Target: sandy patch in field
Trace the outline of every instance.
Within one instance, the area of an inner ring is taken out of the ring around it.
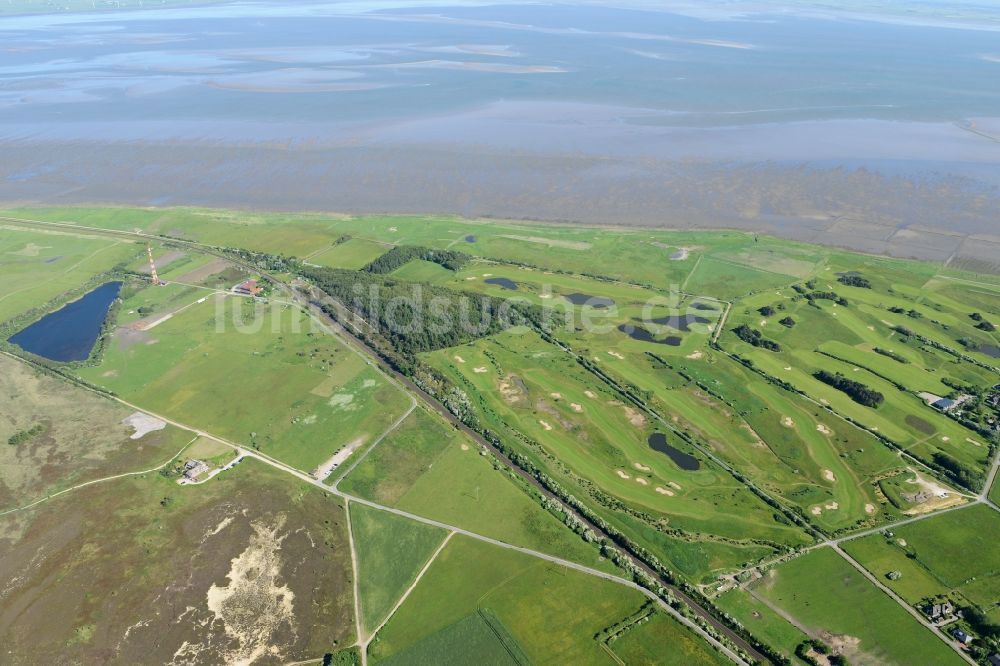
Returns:
[[[499,382],[499,390],[504,401],[510,404],[516,404],[521,402],[527,398],[527,391],[522,382],[518,379],[516,375],[508,375]]]
[[[354,399],[354,395],[350,393],[338,393],[330,397],[328,402],[329,406],[338,409],[343,409],[347,411],[352,411],[357,409],[357,405],[353,404]]]
[[[638,462],[633,462],[633,467],[639,471],[648,472],[650,471],[650,467],[645,465]]]
[[[792,369],[792,367],[791,366],[787,366],[783,368],[786,371],[791,371]]]
[[[648,481],[645,479],[641,477],[636,477],[636,482],[642,485],[648,485]]]
[[[606,353],[612,356],[621,360],[624,360],[625,357],[621,354],[615,351],[610,350]]]
[[[817,516],[821,515],[823,509],[819,506],[815,506],[810,509],[810,513]]]
[[[167,425],[165,421],[141,412],[135,412],[121,421],[122,424],[133,428],[134,432],[129,439],[137,440],[150,432],[158,431],[164,429]]]
[[[822,470],[822,475],[824,479],[831,482],[835,482],[836,480],[834,473],[828,469]]]
[[[479,374],[487,373],[488,369],[486,366],[480,366],[473,369],[474,373]]]
[[[544,238],[545,237],[513,235],[500,235],[500,237],[515,240],[546,245],[550,247],[557,247],[576,250],[588,250],[592,247],[592,243],[581,241],[574,241]]]
[[[459,355],[456,355],[452,358],[459,363],[463,363],[464,364],[466,362],[464,358]]]
[[[490,273],[483,273],[482,276],[485,277],[490,277],[494,274]]]
[[[874,515],[876,513],[876,509],[875,505],[870,503],[866,503],[864,509],[866,514],[870,515]]]
[[[682,489],[681,485],[676,482],[672,481],[671,481],[667,483],[670,486],[674,489],[678,491],[682,490]]]
[[[464,279],[467,281],[472,281],[477,279],[476,276],[469,276]]]
[[[595,399],[597,395],[593,392],[589,390],[585,390],[585,394],[588,398]]]
[[[787,428],[794,428],[795,426],[794,420],[787,416],[783,416],[781,420],[782,425]]]
[[[644,428],[647,423],[646,417],[639,411],[627,405],[623,405],[623,410],[631,425],[638,428]]]
[[[821,423],[817,423],[816,430],[823,434],[828,436],[833,435],[833,431],[828,427]]]
[[[616,474],[621,478],[626,480],[631,478],[629,474],[628,475],[625,471],[618,469],[620,470],[616,470]]]
[[[906,515],[918,515],[965,503],[967,499],[957,493],[953,493],[947,488],[941,485],[934,480],[917,473],[915,479],[908,479],[906,482],[917,487],[917,494],[923,497],[922,501],[914,507],[903,512]]]
[[[897,540],[897,544],[902,547],[906,547],[907,543],[905,539],[900,538],[898,539]]]
[[[553,295],[549,294],[541,294],[540,293],[539,298],[544,299],[551,299]]]
[[[687,359],[696,360],[701,359],[704,355],[702,351],[698,350],[686,356]]]
[[[578,413],[583,411],[583,410],[582,406],[576,403],[571,403],[570,406],[573,411]]]
[[[676,494],[672,491],[667,489],[660,486],[656,486],[655,489],[656,492],[662,495],[670,496],[674,496]]]
[[[553,429],[551,425],[547,422],[544,420],[539,420],[539,422],[545,430],[549,431]]]
[[[765,327],[767,324],[767,320],[762,320],[759,322],[759,326],[761,327]]]
[[[557,392],[553,392],[549,395],[553,398],[557,400],[561,399],[562,397],[561,393]]]
[[[293,607],[294,594],[287,585],[279,584],[282,562],[280,551],[285,536],[278,536],[286,520],[282,516],[271,526],[258,521],[252,524],[254,532],[245,550],[231,561],[231,568],[227,576],[228,584],[224,586],[212,585],[206,593],[207,606],[217,622],[221,622],[226,635],[237,645],[223,653],[221,661],[230,664],[249,664],[265,656],[270,656],[281,662],[280,653],[274,645],[281,633],[296,631]]]
[[[325,462],[319,466],[313,471],[312,475],[319,480],[323,480],[345,461],[366,441],[368,436],[365,434],[354,439],[339,450]]]
[[[464,443],[462,443],[461,446],[461,450],[466,451],[468,451],[470,447],[469,446],[468,444]]]
[[[977,441],[967,437],[965,441],[978,447],[982,447],[984,445],[983,444]]]
[[[824,505],[824,509],[831,510],[837,510],[839,507],[839,503],[835,501],[834,501]]]
[[[950,441],[950,437],[946,436],[943,436],[940,438],[942,442],[946,442]]]

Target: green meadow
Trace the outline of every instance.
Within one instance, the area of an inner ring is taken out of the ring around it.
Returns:
[[[208,293],[178,285],[145,288],[123,303],[123,312],[137,311],[140,303],[154,303],[183,293],[189,305],[168,317],[155,312],[143,320],[151,324],[140,329],[126,324],[117,328],[99,365],[79,369],[80,376],[132,402],[185,423],[195,424],[244,446],[256,448],[306,472],[314,470],[346,446],[352,451],[377,438],[406,408],[406,396],[330,334],[316,328],[293,306]],[[158,292],[151,301],[143,294]]]
[[[636,666],[720,666],[732,663],[729,659],[707,647],[703,641],[692,635],[690,631],[671,616],[661,612],[655,612],[648,620],[630,628],[620,637],[609,643],[609,649],[623,663]]]
[[[456,535],[439,555],[412,593],[377,636],[369,648],[369,657],[378,664],[396,655],[403,655],[429,637],[445,643],[448,637],[444,630],[472,615],[483,611],[497,620],[521,652],[533,663],[612,664],[611,659],[594,637],[600,631],[637,611],[647,599],[635,590],[515,552]],[[461,652],[448,654],[451,663],[466,663],[477,660],[476,640],[456,646]]]
[[[1000,610],[995,607],[1000,594],[1000,557],[995,548],[996,535],[1000,529],[1000,512],[981,503],[965,508],[892,529],[892,537],[876,534],[845,543],[844,548],[870,571],[909,603],[916,605],[924,600],[939,596],[950,596],[961,605],[973,604],[1000,620]],[[886,577],[890,571],[898,571],[903,575],[894,581]]]
[[[617,572],[617,567],[600,555],[597,547],[586,543],[569,529],[553,514],[543,508],[522,481],[495,467],[487,456],[481,454],[473,442],[435,416],[419,408],[380,443],[338,486],[341,490],[363,498],[457,526],[515,545],[534,549],[606,571]]]
[[[390,611],[411,584],[446,535],[442,530],[364,505],[354,504],[350,509],[352,532],[359,564],[359,594],[364,626],[372,632],[388,615]]]
[[[852,663],[959,664],[963,662],[950,648],[866,579],[844,559],[830,548],[822,548],[775,567],[761,580],[753,584],[753,589],[833,647],[840,650]]]
[[[69,294],[83,295],[82,289],[98,275],[135,259],[140,253],[145,254],[144,248],[134,243],[83,233],[31,229],[0,220],[0,284],[5,285],[0,297],[0,323],[33,309],[42,307],[54,300],[61,300]]]
[[[753,595],[744,589],[734,588],[722,594],[714,600],[716,606],[736,620],[756,637],[765,642],[787,658],[794,660],[796,647],[810,637]]]

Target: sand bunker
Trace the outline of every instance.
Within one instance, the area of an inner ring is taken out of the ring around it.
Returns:
[[[462,443],[461,446],[461,450],[466,451],[468,451],[470,447],[469,446],[468,444],[464,443]]]
[[[623,405],[623,410],[631,425],[638,428],[644,428],[647,423],[647,419],[642,413],[635,409],[626,405]]]
[[[553,398],[557,400],[561,399],[561,393],[555,392],[553,392],[549,394]]]
[[[687,359],[696,360],[700,360],[703,356],[703,352],[699,350],[696,351],[686,356]]]
[[[553,429],[551,425],[547,422],[543,420],[539,420],[539,422],[545,430],[549,431]]]
[[[618,469],[620,470],[616,470],[616,474],[621,478],[626,480],[631,478],[629,474],[628,475],[625,471]]]
[[[624,356],[621,354],[615,351],[610,351],[610,349],[607,353],[612,356],[619,359],[624,360]]]
[[[781,424],[785,427],[790,428],[794,428],[795,426],[794,420],[787,416],[783,416],[781,420]]]
[[[649,472],[651,468],[647,466],[638,462],[633,462],[633,467],[637,469],[638,470],[645,472]]]
[[[823,424],[817,423],[816,430],[825,435],[833,435],[833,431],[828,427]]]
[[[636,482],[642,485],[648,485],[648,481],[645,479],[641,477],[636,477]]]
[[[578,412],[578,413],[583,411],[583,410],[582,406],[576,403],[571,403],[570,407],[573,411]]]
[[[596,398],[596,394],[590,390],[586,390],[585,393],[587,397],[592,399]]]
[[[825,469],[821,472],[824,479],[831,482],[835,482],[836,480],[834,473],[830,469]]]
[[[682,488],[679,484],[673,481],[671,481],[667,484],[676,490],[680,491]]]
[[[667,489],[660,486],[656,486],[655,489],[656,492],[662,495],[670,496],[674,496],[676,494],[672,491]]]
[[[870,503],[866,503],[864,509],[866,514],[871,515],[875,514],[876,510],[876,506]]]
[[[466,362],[463,357],[459,356],[460,355],[456,355],[452,358],[459,363],[463,363],[464,364]]]
[[[473,369],[474,373],[480,374],[485,373],[489,370],[484,366],[480,366]]]
[[[810,508],[810,513],[817,516],[821,515],[822,511],[822,507],[817,506]]]
[[[831,510],[835,510],[839,508],[839,503],[835,501],[834,501],[824,505],[824,509]]]
[[[122,424],[133,428],[134,432],[129,438],[136,440],[151,432],[162,430],[167,426],[166,422],[162,420],[141,412],[135,412],[121,421]]]

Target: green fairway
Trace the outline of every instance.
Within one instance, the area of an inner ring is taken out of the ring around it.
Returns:
[[[646,599],[634,590],[527,556],[457,535],[450,541],[407,600],[371,644],[368,654],[378,662],[404,652],[482,609],[499,619],[504,629],[533,663],[612,664],[610,657],[593,638],[596,633],[636,611]]]
[[[755,591],[768,599],[835,648],[841,650],[852,663],[935,664],[961,664],[961,659],[942,642],[873,585],[832,549],[822,548],[778,566],[753,586]]]
[[[355,503],[350,509],[352,530],[359,566],[359,592],[364,626],[371,632],[382,622],[405,591],[415,580],[418,573],[446,535],[440,529]]]
[[[630,628],[620,637],[609,643],[609,648],[622,662],[631,666],[719,666],[731,664],[730,660],[706,646],[704,642],[691,634],[689,630],[672,617],[662,612],[656,612],[647,620]]]
[[[187,307],[167,317],[157,312],[147,317],[145,327],[125,326],[117,328],[100,365],[80,369],[81,376],[151,410],[206,428],[243,446],[255,447],[307,472],[324,466],[339,451],[343,458],[380,435],[406,408],[406,396],[331,335],[316,328],[294,307],[198,291],[188,295]],[[189,288],[171,286],[144,289],[123,304],[122,311],[136,310],[150,290],[184,290]]]
[[[524,483],[495,468],[487,457],[480,454],[474,443],[424,410],[416,410],[351,472],[340,485],[340,489],[364,498],[455,525],[516,545],[534,549],[611,572],[617,572],[617,567],[600,555],[597,546],[586,543],[528,493]]]
[[[343,242],[339,242],[310,256],[306,260],[311,263],[323,266],[352,269],[360,269],[389,250],[391,246],[362,239],[352,238]]]

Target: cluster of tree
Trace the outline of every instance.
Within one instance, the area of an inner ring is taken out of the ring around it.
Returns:
[[[536,324],[541,320],[540,308],[524,303],[430,285],[419,285],[377,275],[371,272],[305,266],[301,272],[321,290],[372,326],[396,353],[411,358],[417,353],[454,346],[496,333],[513,325]]]
[[[773,316],[776,312],[774,308],[770,306],[764,306],[760,308],[759,307],[758,312],[763,316]]]
[[[893,306],[888,308],[890,312],[897,314],[905,314],[909,317],[913,319],[921,319],[923,316],[923,314],[917,310],[911,309],[908,310],[898,306]]]
[[[859,382],[849,379],[840,373],[831,373],[824,370],[817,370],[813,376],[823,382],[845,393],[856,402],[862,405],[875,408],[884,403],[884,395]]]
[[[756,347],[762,348],[774,352],[781,352],[781,347],[777,342],[764,338],[759,330],[754,329],[745,324],[742,324],[733,329],[733,332],[743,341]]]
[[[980,636],[987,638],[1000,638],[1000,625],[993,623],[991,619],[982,611],[976,606],[969,605],[962,608],[962,618],[969,624],[971,629]]]
[[[796,321],[790,316],[786,316],[779,321],[779,323],[788,328],[792,328],[796,325]]]
[[[12,446],[16,446],[28,441],[37,435],[41,434],[45,429],[43,425],[39,424],[27,430],[20,431],[11,436],[8,440],[8,444]]]
[[[282,255],[252,251],[240,248],[220,248],[229,254],[234,255],[239,259],[245,263],[250,264],[262,271],[275,272],[295,272],[298,268],[300,264],[299,260],[293,257],[289,257]]]
[[[820,666],[820,661],[813,657],[811,653],[815,653],[825,657],[825,662],[833,666],[849,666],[849,661],[842,654],[833,654],[829,646],[817,639],[809,639],[796,646],[795,655],[805,662],[814,666]]]
[[[830,300],[836,302],[838,305],[846,307],[850,304],[847,299],[838,295],[832,291],[814,291],[807,294],[806,295],[807,300],[812,303],[817,299]]]
[[[841,284],[862,288],[871,289],[872,287],[871,282],[867,279],[859,275],[853,274],[847,274],[839,277],[838,280]]]
[[[909,360],[897,353],[883,348],[878,347],[874,347],[873,350],[874,352],[879,354],[890,358],[900,363],[905,364],[909,363]]]
[[[935,464],[941,468],[956,482],[963,486],[972,490],[979,490],[983,484],[983,475],[978,471],[967,466],[944,452],[938,451],[933,454],[933,460]]]
[[[449,270],[456,271],[463,267],[470,259],[469,255],[459,252],[447,250],[439,250],[417,246],[396,246],[367,265],[361,270],[369,273],[386,274],[391,272],[413,260],[420,259],[436,263]]]

